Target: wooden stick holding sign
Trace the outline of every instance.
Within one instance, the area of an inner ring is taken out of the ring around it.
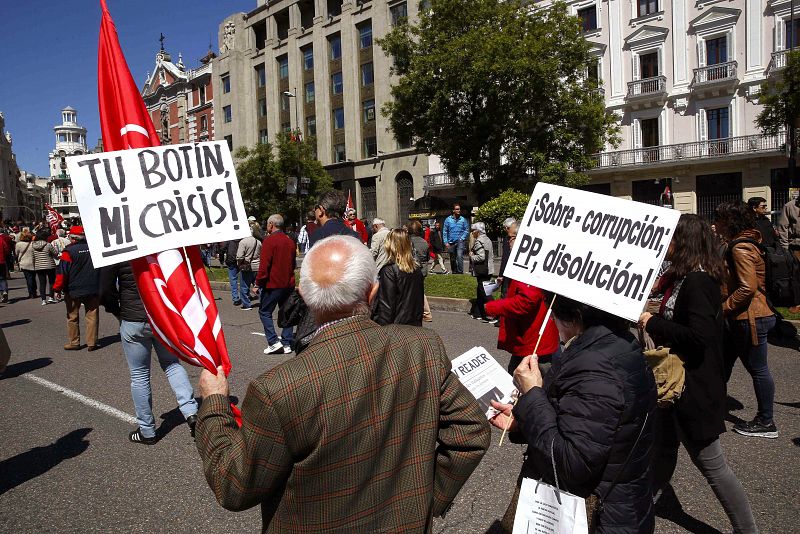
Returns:
[[[538,348],[548,322],[551,316],[553,306],[557,296],[558,295],[554,294],[546,314],[539,331],[539,335],[533,352],[532,357],[537,358],[537,366],[538,364]],[[513,411],[507,421],[499,442],[499,446],[502,446],[505,436],[508,431],[513,420]],[[512,407],[515,405],[519,397],[519,391],[512,398]]]

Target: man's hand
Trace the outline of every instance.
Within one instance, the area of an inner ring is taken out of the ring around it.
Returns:
[[[542,376],[538,366],[538,356],[532,355],[524,358],[514,372],[514,380],[521,393],[525,394],[534,387],[541,387],[543,382]]]
[[[638,323],[638,325],[643,329],[647,328],[646,327],[647,323],[653,315],[649,312],[643,312],[640,316]]]
[[[229,387],[228,382],[222,367],[218,366],[216,375],[204,368],[201,372],[198,384],[198,391],[201,397],[205,398],[211,395],[220,394],[227,397],[229,394]]]
[[[500,413],[493,417],[490,421],[492,425],[502,430],[508,430],[514,432],[517,428],[517,421],[512,419],[512,414],[513,404],[502,404],[494,400],[491,400],[491,406],[500,412]],[[511,421],[509,426],[509,420]]]

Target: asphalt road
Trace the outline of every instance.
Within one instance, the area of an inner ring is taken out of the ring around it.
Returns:
[[[64,304],[41,306],[39,300],[21,300],[24,284],[17,273],[11,284],[11,304],[0,305],[0,322],[13,350],[11,365],[0,383],[0,532],[258,532],[261,526],[259,509],[233,514],[219,507],[205,482],[196,450],[180,415],[164,375],[156,366],[153,372],[154,406],[164,437],[154,446],[133,445],[126,440],[134,413],[129,391],[129,375],[119,342],[117,325],[113,317],[101,312],[102,349],[91,353],[62,351],[66,333]],[[762,533],[796,532],[800,506],[800,393],[797,386],[800,364],[797,348],[770,346],[770,363],[776,383],[776,420],[781,434],[778,440],[747,438],[729,432],[721,437],[730,463],[748,493]],[[497,522],[505,510],[522,460],[523,446],[508,444],[498,447],[499,432],[495,431],[490,451],[460,493],[447,518],[435,522],[436,533],[473,533],[500,532]],[[708,485],[682,451],[673,484],[680,505],[661,509],[657,532],[729,532],[731,527]],[[234,366],[231,384],[232,395],[243,396],[249,380],[291,356],[263,356],[265,341],[256,310],[245,312],[231,306],[229,295],[216,293]],[[505,365],[508,355],[495,349],[497,330],[457,312],[437,312],[430,326],[440,334],[452,358],[477,345],[485,346]],[[749,375],[738,365],[729,387],[731,409],[727,425],[753,416],[755,400]],[[57,389],[66,388],[87,398],[83,403]],[[119,411],[115,414],[100,410],[104,405]],[[199,370],[189,368],[194,383]],[[92,400],[103,405],[87,406]]]

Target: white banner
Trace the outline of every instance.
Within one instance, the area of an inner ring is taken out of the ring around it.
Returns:
[[[535,188],[518,231],[517,237],[505,270],[505,276],[579,301],[632,321],[638,320],[658,273],[680,216],[678,211],[646,204],[539,182]]]
[[[452,371],[476,399],[488,419],[495,416],[498,412],[491,406],[491,400],[506,404],[510,403],[515,389],[512,376],[482,347],[474,347],[467,352],[452,360]]]
[[[230,151],[225,141],[192,144],[170,145],[70,157],[66,160],[94,266],[101,267],[184,246],[217,242],[246,237],[250,232]]]

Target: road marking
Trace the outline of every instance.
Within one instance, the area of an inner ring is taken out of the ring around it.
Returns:
[[[87,397],[77,392],[34,375],[28,373],[20,375],[31,381],[68,397],[107,414],[117,418],[131,425],[139,425],[135,417],[103,403]]]
[[[267,336],[263,333],[257,332],[251,332],[252,335],[263,336],[261,337],[265,337]]]

